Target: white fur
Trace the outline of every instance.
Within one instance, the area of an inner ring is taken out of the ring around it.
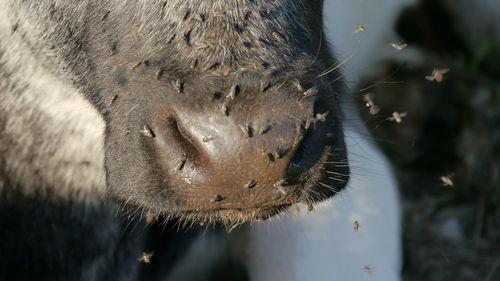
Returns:
[[[0,139],[7,147],[4,153],[6,168],[12,180],[18,181],[24,194],[43,194],[48,191],[57,196],[81,198],[101,198],[105,193],[103,158],[103,134],[104,124],[97,112],[69,82],[47,71],[16,32],[12,32],[11,27],[17,23],[9,12],[7,1],[0,1],[0,49],[6,51],[1,62],[5,70],[12,73],[10,77],[5,77],[0,73],[0,110],[7,113],[8,117],[4,133],[0,135]],[[30,27],[28,22],[19,22],[19,28],[24,28],[27,37],[36,32],[36,26]]]

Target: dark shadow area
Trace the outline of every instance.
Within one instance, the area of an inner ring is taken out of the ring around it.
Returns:
[[[386,62],[386,74],[365,80],[360,89],[370,86],[369,90],[357,92],[357,98],[362,114],[374,136],[395,166],[403,198],[404,280],[426,281],[437,280],[500,280],[500,66],[500,39],[492,37],[473,50],[469,50],[460,36],[460,30],[453,30],[453,19],[438,1],[423,1],[422,3],[403,12],[397,27],[399,34],[409,46],[418,48],[425,57],[424,62],[402,64],[395,62]],[[372,115],[366,106],[367,93],[380,111]],[[439,70],[446,69],[441,83],[429,77],[435,69]],[[406,113],[399,124],[392,118],[393,112]],[[376,83],[387,79],[401,83]]]

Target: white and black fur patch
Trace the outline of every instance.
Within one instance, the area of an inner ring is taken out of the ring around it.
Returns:
[[[396,188],[389,165],[373,145],[364,129],[358,129],[362,122],[355,121],[345,125],[349,157],[353,165],[353,176],[344,193],[323,203],[312,212],[307,211],[307,206],[299,206],[301,214],[295,215],[289,213],[262,223],[255,223],[248,229],[229,234],[237,248],[233,250],[248,267],[251,280],[259,281],[274,280],[399,280],[400,260],[399,220]],[[0,188],[17,188],[23,195],[55,194],[57,198],[65,198],[82,202],[98,202],[105,197],[103,146],[104,123],[97,112],[76,88],[72,87],[70,81],[74,78],[47,71],[48,66],[40,62],[27,44],[32,34],[38,32],[22,14],[11,14],[8,1],[1,1],[0,7],[0,102]],[[193,247],[192,252],[184,260],[184,265],[194,263],[204,245],[201,239],[200,247]],[[351,105],[346,102],[344,111],[348,119],[358,120],[357,114],[350,113]],[[360,231],[355,233],[351,227],[355,220],[360,223]],[[373,268],[373,274],[368,274],[363,267]],[[209,236],[210,241],[223,244],[220,240]],[[43,63],[54,64],[58,62],[47,61]]]
[[[12,10],[8,8],[8,2],[2,1],[0,5],[0,67],[0,122],[1,126],[0,141],[0,158],[2,165],[1,170],[9,176],[11,182],[25,194],[43,193],[49,188],[51,193],[64,197],[91,198],[101,198],[105,193],[103,162],[103,138],[104,124],[97,112],[71,84],[68,77],[57,75],[49,71],[45,61],[40,61],[27,43],[37,30],[28,22],[22,22],[23,14],[13,18]]]

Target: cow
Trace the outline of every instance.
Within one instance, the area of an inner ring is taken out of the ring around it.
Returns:
[[[219,0],[23,1],[7,0],[0,2],[0,242],[0,274],[3,280],[374,280],[399,280],[399,224],[397,196],[389,165],[372,143],[356,114],[340,71],[340,62],[333,57],[323,27],[323,0]],[[229,263],[240,269],[230,277],[222,265]]]

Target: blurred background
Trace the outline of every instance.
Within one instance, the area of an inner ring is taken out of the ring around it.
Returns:
[[[336,54],[345,70],[345,77],[352,91],[362,119],[371,131],[373,137],[393,164],[399,182],[403,208],[404,280],[426,281],[443,280],[500,280],[500,0],[332,0],[325,3],[326,28]]]

